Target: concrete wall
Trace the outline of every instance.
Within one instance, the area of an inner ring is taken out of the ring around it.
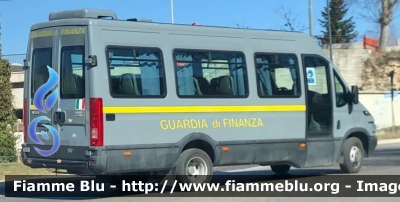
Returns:
[[[333,49],[333,64],[339,69],[340,73],[344,78],[345,80],[350,86],[353,85],[361,86],[362,69],[364,66],[364,62],[368,59],[372,52],[373,51],[369,50],[355,48],[353,49]],[[327,54],[329,55],[329,50],[324,49]]]
[[[19,87],[17,87],[12,89],[12,92],[14,96],[14,107],[17,109],[22,109],[23,103],[23,85],[15,85]],[[11,79],[10,79],[13,84],[22,83],[24,82],[24,72],[22,71],[18,71],[16,72],[12,72],[11,77]]]
[[[23,88],[15,88],[11,90],[13,91],[12,92],[14,96],[14,108],[18,109],[22,109],[23,103]]]
[[[369,111],[374,117],[376,125],[378,130],[381,129],[387,128],[392,126],[392,107],[391,98],[385,98],[384,94],[389,92],[360,92],[360,98],[359,96],[360,101]],[[395,126],[400,126],[400,96],[397,96],[393,102],[393,110],[395,118]]]

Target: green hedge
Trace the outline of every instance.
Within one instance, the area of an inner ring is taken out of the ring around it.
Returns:
[[[6,60],[0,59],[0,163],[9,162],[17,162],[16,143],[16,138],[13,134],[13,126],[16,122],[16,116],[14,112],[14,107],[13,103],[14,101],[12,92],[11,73],[12,72],[10,63]]]

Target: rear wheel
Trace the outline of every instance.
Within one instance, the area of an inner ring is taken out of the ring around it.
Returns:
[[[176,167],[176,179],[183,183],[208,183],[211,181],[213,172],[213,165],[211,159],[207,153],[200,149],[192,148],[194,149],[188,149],[182,152],[177,162]]]
[[[272,165],[270,166],[273,172],[277,174],[287,174],[291,167],[290,165]]]
[[[343,147],[343,163],[339,165],[343,173],[358,173],[361,169],[364,156],[364,150],[363,145],[360,139],[355,137],[350,137],[352,138],[347,139],[344,144]]]

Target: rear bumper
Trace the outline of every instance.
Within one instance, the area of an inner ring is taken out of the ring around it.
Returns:
[[[37,152],[31,149],[32,145],[27,145],[23,144],[22,146],[21,155],[23,159],[23,163],[27,166],[34,168],[53,168],[66,169],[68,173],[75,174],[86,174],[86,173],[98,175],[128,173],[153,172],[161,172],[168,171],[173,167],[179,156],[179,148],[174,145],[149,146],[145,147],[141,145],[115,146],[93,147],[87,147],[75,150],[72,152],[78,152],[79,158],[75,159],[66,152],[62,153],[56,153],[57,156],[50,158],[42,157],[38,154],[34,153],[30,155],[30,152]],[[125,155],[126,150],[130,152],[130,155]]]
[[[105,153],[105,149],[101,148],[97,148],[95,149],[89,148],[86,151],[87,160],[79,160],[63,159],[39,157],[29,157],[27,155],[30,151],[29,147],[25,144],[22,144],[21,155],[23,164],[29,167],[34,168],[44,168],[63,169],[67,170],[67,173],[74,174],[103,174],[105,170],[106,166],[107,159]]]
[[[88,168],[88,162],[86,161],[60,160],[62,161],[55,159],[35,158],[28,158],[26,154],[27,153],[21,152],[21,155],[23,164],[29,167],[34,168],[47,168],[64,169],[74,174],[86,173],[90,173],[90,171]]]

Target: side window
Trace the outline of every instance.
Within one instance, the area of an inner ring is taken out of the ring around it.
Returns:
[[[84,61],[84,50],[85,52],[84,46],[65,46],[67,47],[62,47],[61,52],[61,63],[60,67],[61,71],[60,80],[61,85],[60,97],[66,99],[71,98],[69,99],[85,98],[85,75],[84,66],[85,68]]]
[[[220,98],[227,97],[242,98],[248,96],[247,75],[245,57],[243,53],[237,52],[207,51],[193,50],[175,50],[174,55],[178,94],[179,97],[213,97]]]
[[[263,98],[274,97],[299,97],[301,94],[301,86],[299,76],[299,66],[297,57],[293,54],[277,54],[259,53],[255,53],[255,59],[257,80],[258,92],[259,97]]]
[[[147,48],[126,47],[122,48],[107,48],[109,78],[110,92],[113,97],[118,98],[144,98],[149,97],[158,98],[165,97],[166,93],[165,75],[162,54],[161,50],[156,48]]]
[[[347,91],[346,87],[343,82],[340,78],[336,72],[334,74],[335,88],[336,106],[338,107],[342,107],[346,105],[347,103],[347,98],[346,100],[348,93],[348,89]]]

